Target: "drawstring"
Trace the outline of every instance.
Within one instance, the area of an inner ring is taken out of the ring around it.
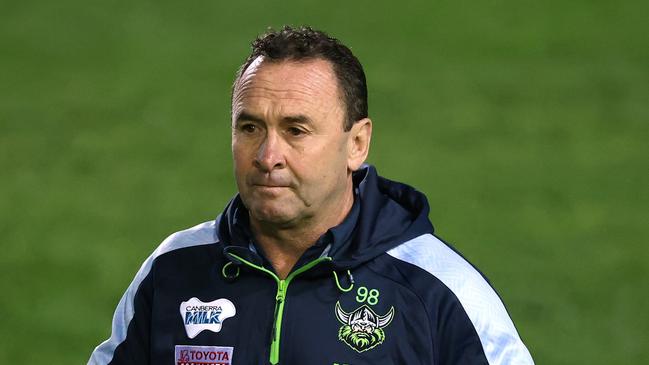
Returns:
[[[232,280],[236,279],[239,275],[240,274],[240,270],[239,266],[235,266],[236,270],[237,271],[233,274],[235,275],[228,275],[227,270],[227,268],[231,265],[235,265],[231,262],[227,262],[223,267],[221,271],[224,278],[231,280]]]
[[[245,257],[249,261],[256,262],[261,260],[254,251],[242,246],[231,245],[227,245],[222,249],[223,254],[228,261],[221,269],[221,274],[226,280],[233,281],[240,275],[240,267],[244,265],[242,257]],[[234,272],[231,266],[234,266],[235,271]]]
[[[335,270],[332,270],[335,281],[336,284],[339,290],[343,292],[348,292],[352,290],[355,282],[353,276],[350,271],[351,270],[347,270],[347,275],[349,279],[350,283],[349,287],[345,288],[341,287],[340,283],[339,278]]]
[[[240,266],[230,261],[225,264],[222,268],[221,272],[223,277],[228,280],[234,280],[239,276],[240,272]],[[341,291],[346,293],[352,290],[355,283],[354,278],[350,270],[346,271],[348,279],[350,283],[346,289],[341,286],[340,280],[336,271],[332,269],[332,271],[337,288]],[[236,270],[233,274],[231,271],[233,270],[228,270],[228,268],[233,265]],[[230,273],[227,272],[230,271]]]

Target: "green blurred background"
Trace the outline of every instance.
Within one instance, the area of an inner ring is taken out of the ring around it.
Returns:
[[[383,175],[412,184],[428,195],[437,232],[456,246],[490,278],[506,302],[518,329],[538,364],[649,364],[649,260],[647,216],[649,204],[649,30],[647,26],[649,3],[596,1],[338,1],[251,1],[239,3],[212,1],[43,1],[3,1],[0,14],[0,363],[85,364],[93,347],[108,336],[114,307],[143,260],[167,234],[215,217],[235,191],[229,148],[229,89],[235,71],[248,53],[250,41],[268,26],[310,24],[340,38],[351,47],[366,67],[375,132],[370,160]]]

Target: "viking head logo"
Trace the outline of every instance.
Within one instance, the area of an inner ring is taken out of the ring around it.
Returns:
[[[339,330],[339,339],[358,352],[363,352],[373,348],[382,343],[386,337],[383,328],[389,325],[394,315],[394,306],[383,316],[379,316],[370,308],[365,304],[350,313],[346,313],[341,307],[339,301],[336,304],[336,317],[343,325]]]

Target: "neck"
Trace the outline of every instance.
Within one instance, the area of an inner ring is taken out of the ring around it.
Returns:
[[[341,200],[337,200],[335,204],[330,203],[328,209],[323,209],[324,213],[306,218],[295,224],[284,226],[256,220],[251,216],[250,220],[250,226],[257,242],[261,247],[280,279],[284,279],[307,249],[313,245],[327,230],[340,224],[345,218],[351,209],[354,200],[353,195],[352,184]]]

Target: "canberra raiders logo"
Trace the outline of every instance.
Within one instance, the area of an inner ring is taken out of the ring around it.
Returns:
[[[375,313],[372,309],[365,304],[350,313],[346,313],[341,307],[339,302],[337,302],[335,311],[337,319],[344,325],[339,330],[339,339],[355,350],[360,353],[371,349],[384,342],[385,336],[383,329],[389,325],[393,318],[394,314],[394,307],[391,307],[387,314],[380,316]]]

